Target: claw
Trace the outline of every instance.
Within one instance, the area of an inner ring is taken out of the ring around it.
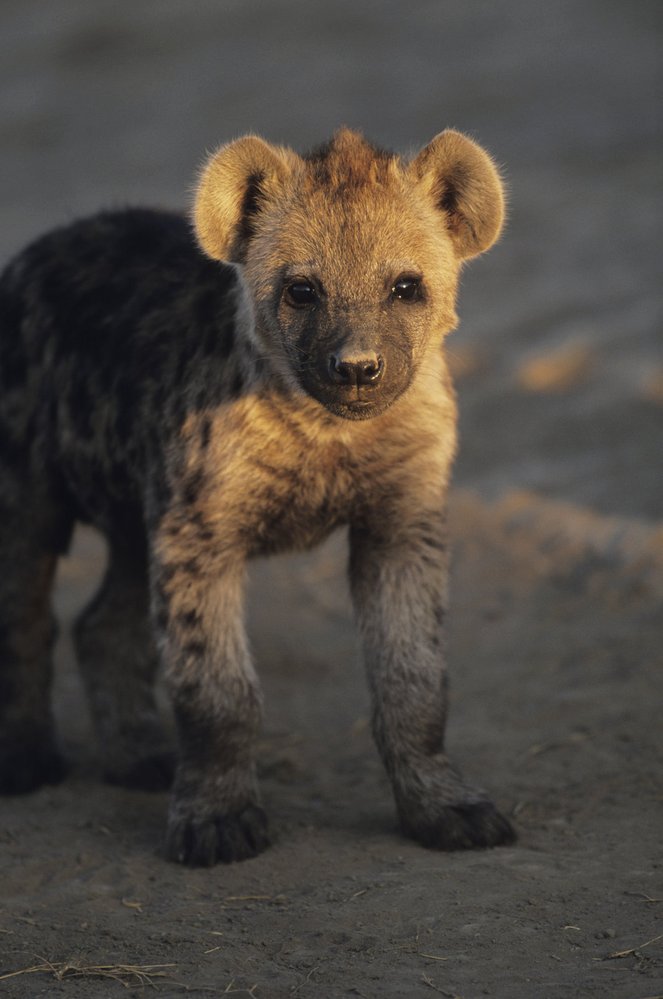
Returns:
[[[202,820],[183,818],[171,822],[166,840],[166,855],[168,859],[185,865],[210,867],[219,862],[229,863],[253,858],[269,846],[266,813],[256,805],[250,805],[238,813],[213,814]]]
[[[495,807],[489,800],[472,803],[462,803],[442,807],[436,815],[434,822],[419,823],[415,825],[404,819],[402,822],[404,833],[429,848],[450,851],[462,849],[487,848],[515,843],[516,834],[511,824]]]

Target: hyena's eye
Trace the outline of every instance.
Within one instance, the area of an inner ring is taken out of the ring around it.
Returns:
[[[298,308],[310,307],[317,304],[318,298],[315,287],[308,281],[301,279],[297,279],[285,286],[284,293],[284,299],[287,304],[293,307]]]
[[[396,280],[391,289],[391,297],[404,302],[411,302],[419,300],[421,296],[421,280],[418,276],[410,275],[402,275]]]

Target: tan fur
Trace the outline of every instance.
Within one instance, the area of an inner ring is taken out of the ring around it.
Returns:
[[[211,256],[217,259],[232,259],[234,249],[233,232],[242,210],[242,203],[248,179],[253,175],[260,178],[263,186],[276,195],[294,160],[294,155],[290,151],[271,146],[256,136],[247,136],[220,150],[205,167],[198,189],[194,215],[196,229],[202,248]]]
[[[210,445],[196,498],[187,503],[174,502],[162,521],[156,552],[161,563],[172,568],[164,588],[173,618],[183,620],[195,614],[205,646],[201,671],[198,645],[172,628],[165,654],[174,691],[195,688],[196,711],[215,721],[215,732],[231,722],[237,741],[218,749],[226,762],[213,779],[197,765],[181,765],[171,816],[171,854],[186,859],[186,833],[220,800],[225,811],[239,816],[258,800],[249,743],[258,723],[259,691],[241,630],[241,564],[250,556],[315,545],[338,525],[350,524],[352,586],[373,698],[375,737],[393,784],[403,829],[428,845],[450,847],[494,844],[512,837],[511,829],[482,793],[466,786],[444,756],[445,679],[442,628],[447,598],[446,491],[456,444],[456,407],[442,349],[444,337],[458,323],[454,305],[461,262],[487,249],[500,233],[504,210],[500,179],[488,154],[458,132],[442,132],[410,162],[375,149],[360,135],[344,128],[324,147],[304,158],[251,136],[222,147],[203,170],[194,208],[194,223],[201,247],[214,258],[228,257],[241,265],[250,303],[241,309],[243,334],[268,362],[240,399],[222,403],[213,413]],[[338,356],[352,366],[379,357],[380,388],[329,385],[329,366]],[[203,415],[191,416],[183,428],[189,476],[203,461],[197,449]],[[401,277],[415,277],[420,293],[414,305],[396,300],[393,292]],[[311,307],[292,307],[286,289],[301,282],[317,293]],[[364,399],[373,406],[367,419],[359,406]]]
[[[485,151],[462,134],[450,129],[439,134],[420,152],[411,165],[411,171],[425,186],[436,203],[444,207],[451,237],[459,258],[472,257],[487,250],[499,236],[504,222],[504,192],[494,163]]]
[[[201,172],[192,218],[201,254],[181,218],[139,211],[100,217],[50,236],[5,274],[3,292],[21,328],[11,332],[3,377],[26,397],[3,429],[7,440],[19,440],[28,426],[42,429],[29,462],[18,448],[0,491],[14,500],[0,546],[14,570],[0,584],[0,653],[4,626],[5,686],[18,708],[0,707],[11,723],[0,745],[0,789],[25,789],[58,777],[47,698],[25,690],[29,674],[48,689],[50,629],[43,583],[37,608],[28,601],[36,573],[50,571],[78,515],[85,511],[110,539],[111,558],[103,589],[78,621],[77,646],[110,781],[163,787],[171,765],[161,737],[152,683],[158,660],[164,667],[177,725],[180,751],[170,805],[166,853],[179,863],[208,864],[251,857],[267,846],[266,817],[259,805],[254,756],[261,715],[261,695],[244,628],[244,587],[248,558],[313,546],[338,527],[348,527],[350,583],[371,694],[373,733],[392,785],[402,830],[427,846],[450,849],[493,845],[513,839],[511,827],[482,792],[466,784],[445,755],[448,552],[445,501],[456,444],[456,404],[444,356],[444,339],[456,325],[457,277],[465,260],[487,249],[499,234],[505,209],[499,176],[489,156],[459,132],[443,131],[411,160],[377,149],[357,133],[343,128],[325,145],[303,156],[250,135],[219,149]],[[42,403],[34,414],[12,344],[24,335],[45,344],[28,379]],[[24,626],[27,607],[36,639],[19,647],[13,637]],[[37,479],[27,491],[22,480],[28,465]],[[34,499],[28,514],[17,500],[24,492]]]

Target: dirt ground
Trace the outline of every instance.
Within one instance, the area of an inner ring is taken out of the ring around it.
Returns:
[[[67,628],[98,580],[105,552],[98,536],[83,530],[61,568],[55,600],[64,631],[57,652],[56,712],[72,775],[61,786],[0,802],[0,994],[15,997],[140,995],[154,985],[163,996],[226,994],[264,999],[338,997],[553,999],[568,997],[647,999],[663,996],[663,659],[661,645],[663,582],[663,357],[660,302],[661,6],[654,0],[556,0],[551,4],[372,0],[197,0],[94,0],[4,0],[0,12],[0,138],[2,153],[0,252],[4,260],[37,232],[100,207],[125,203],[183,205],[204,150],[248,130],[304,148],[344,122],[397,149],[416,148],[447,124],[465,129],[485,143],[504,166],[511,193],[510,229],[498,248],[467,270],[460,305],[462,325],[449,344],[459,390],[463,433],[451,510],[455,543],[451,656],[453,695],[448,747],[468,775],[488,788],[519,829],[515,847],[451,855],[429,852],[398,836],[391,796],[367,728],[367,697],[345,585],[345,543],[341,534],[315,553],[254,566],[249,628],[267,703],[259,766],[275,845],[256,860],[211,870],[186,870],[166,863],[159,854],[167,798],[100,784],[94,746]]]

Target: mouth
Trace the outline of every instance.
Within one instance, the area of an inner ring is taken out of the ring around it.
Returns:
[[[335,415],[348,420],[367,420],[379,415],[385,411],[391,403],[387,401],[366,400],[358,399],[347,401],[337,400],[321,400],[326,409]]]
[[[386,391],[383,385],[379,391],[355,387],[344,389],[313,379],[302,379],[302,386],[306,393],[323,406],[327,411],[340,418],[357,421],[375,418],[385,412],[401,394],[402,390]]]

